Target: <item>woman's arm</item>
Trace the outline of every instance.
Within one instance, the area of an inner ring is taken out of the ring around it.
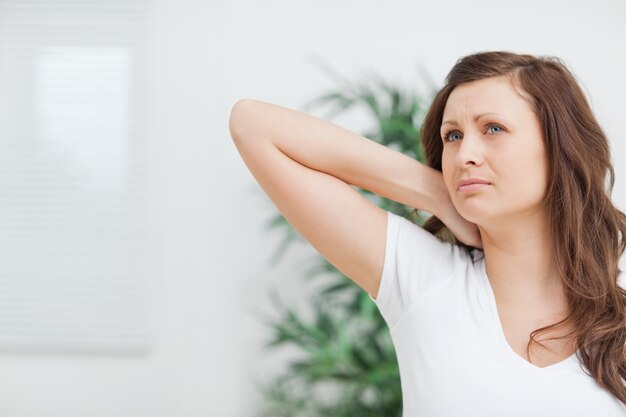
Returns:
[[[332,123],[308,114],[262,101],[250,99],[244,99],[237,102],[233,108],[229,122],[229,127],[233,140],[245,146],[245,141],[270,141],[283,153],[295,161],[310,168],[332,175],[348,183],[411,207],[426,211],[436,215],[449,212],[452,204],[441,173],[400,152],[393,150]]]

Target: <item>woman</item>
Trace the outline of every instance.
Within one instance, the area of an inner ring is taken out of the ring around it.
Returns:
[[[626,245],[626,216],[609,200],[614,178],[608,141],[573,75],[558,58],[495,51],[471,54],[457,61],[430,107],[420,134],[428,165],[321,119],[258,100],[241,100],[234,106],[229,123],[231,135],[247,167],[287,220],[332,264],[370,294],[390,328],[400,368],[405,416],[557,416],[626,416],[626,355],[626,296],[618,263]],[[423,227],[368,202],[351,185],[433,214]],[[447,230],[453,234],[450,240],[439,238]]]

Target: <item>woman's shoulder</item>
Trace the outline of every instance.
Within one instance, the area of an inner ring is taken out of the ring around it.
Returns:
[[[408,218],[389,212],[392,221],[396,223],[400,231],[399,238],[403,247],[409,248],[412,253],[420,253],[424,256],[416,257],[411,258],[416,262],[429,262],[428,256],[432,256],[434,260],[441,260],[441,258],[453,258],[448,260],[450,262],[460,261],[464,263],[472,262],[483,257],[483,251],[479,249],[469,247],[455,243],[446,238],[437,236],[418,224]]]

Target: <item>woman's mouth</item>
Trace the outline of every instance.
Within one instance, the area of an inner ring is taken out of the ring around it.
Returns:
[[[484,188],[492,184],[478,183],[473,183],[471,184],[463,185],[458,188],[459,193],[460,192],[467,192],[476,191]]]

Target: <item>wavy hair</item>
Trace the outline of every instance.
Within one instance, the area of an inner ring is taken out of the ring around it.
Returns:
[[[620,257],[626,246],[626,215],[614,206],[610,198],[614,183],[614,174],[608,140],[596,119],[585,96],[576,79],[561,59],[551,56],[536,56],[505,51],[486,51],[459,58],[446,77],[444,85],[437,93],[426,115],[420,131],[420,138],[427,165],[441,172],[443,145],[440,136],[440,128],[446,103],[452,90],[461,84],[490,77],[507,76],[513,84],[529,94],[532,107],[539,120],[547,150],[548,170],[548,188],[543,200],[548,213],[548,221],[554,240],[554,250],[570,313],[567,317],[559,322],[534,330],[527,346],[528,353],[533,342],[543,346],[534,336],[568,323],[575,329],[565,335],[549,339],[572,338],[578,349],[577,357],[600,386],[626,404],[626,358],[625,354],[626,334],[626,291],[618,285]],[[433,215],[421,226],[433,235],[462,247],[469,254],[473,248],[460,242],[440,219]]]

